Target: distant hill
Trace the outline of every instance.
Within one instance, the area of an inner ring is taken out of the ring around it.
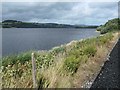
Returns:
[[[101,34],[104,34],[108,32],[115,31],[120,29],[120,19],[118,18],[114,18],[116,19],[108,20],[108,22],[107,22],[103,25],[99,26],[97,29],[98,32],[99,30]]]
[[[50,23],[37,23],[25,22],[14,20],[6,20],[2,22],[2,27],[5,28],[96,28],[99,26],[95,26],[83,25],[74,25],[64,24]]]

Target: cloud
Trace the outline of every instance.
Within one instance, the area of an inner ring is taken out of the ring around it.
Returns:
[[[75,1],[71,0],[2,0],[2,2],[119,2],[119,0],[83,0],[85,1],[81,0],[73,0]]]
[[[110,19],[118,17],[118,9],[117,11],[118,6],[117,2],[18,2],[4,2],[2,6],[2,11],[3,20],[8,19],[14,19],[23,21],[38,22],[44,22],[49,23],[47,22],[58,23],[75,24],[101,24],[105,23],[108,19]]]

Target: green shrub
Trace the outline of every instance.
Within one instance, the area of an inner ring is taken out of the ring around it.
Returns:
[[[64,63],[64,66],[66,70],[72,73],[72,74],[76,72],[80,64],[80,59],[75,57],[76,56],[72,55],[68,57],[67,57]]]
[[[54,53],[56,55],[59,53],[63,53],[65,51],[65,47],[61,46],[62,47],[57,47],[53,48],[52,53]]]
[[[82,50],[80,49],[74,49],[70,51],[68,55],[73,55],[77,58],[82,55],[84,54]]]
[[[103,25],[99,25],[101,26],[97,27],[96,31],[97,29],[97,31],[101,31],[101,30],[103,27]]]
[[[6,67],[7,65],[11,65],[15,64],[17,59],[16,60],[17,56],[13,55],[11,56],[7,56],[2,58],[2,65]]]
[[[101,36],[97,38],[97,44],[102,45],[104,45],[112,39],[113,37],[112,33],[108,32],[110,33],[108,33],[103,36]]]
[[[7,56],[2,58],[2,65],[4,66],[17,64],[15,63],[19,62],[22,64],[23,64],[27,61],[31,60],[31,50],[30,52],[26,52],[18,54],[19,55],[15,55]]]
[[[107,43],[108,39],[103,37],[103,38],[100,39],[100,41],[102,44],[102,45],[106,43]]]
[[[90,56],[94,56],[96,54],[97,50],[93,45],[88,45],[83,48],[83,53],[86,55]]]
[[[40,55],[36,57],[37,62],[37,66],[41,68],[44,67],[50,67],[48,66],[52,65],[54,56],[50,53],[45,54],[41,55]]]
[[[114,18],[116,19],[108,20],[108,22],[107,22],[103,25],[100,26],[95,30],[100,31],[101,34],[104,34],[109,32],[118,31],[120,26],[119,24],[120,20],[119,18]]]
[[[105,28],[102,28],[100,32],[100,34],[104,34],[108,32],[109,30]]]
[[[31,60],[31,52],[26,52],[28,53],[23,53],[18,55],[16,59],[21,63],[23,64],[27,61]]]

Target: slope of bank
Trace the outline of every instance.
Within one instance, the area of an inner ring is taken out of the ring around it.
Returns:
[[[107,54],[114,44],[118,37],[118,33],[108,33],[101,36],[94,38],[83,40],[77,41],[73,41],[67,44],[56,47],[48,51],[38,51],[40,52],[34,51],[35,55],[36,62],[37,68],[36,66],[37,72],[37,83],[38,87],[43,88],[47,87],[48,88],[56,88],[61,87],[65,88],[80,87],[88,80],[94,76],[100,70],[101,66],[105,61],[103,58],[105,58]],[[5,57],[3,58],[2,69],[2,86],[6,88],[10,87],[11,88],[28,88],[33,87],[32,75],[31,68],[32,68],[31,61],[31,52],[26,52],[28,53],[23,53],[18,55]]]

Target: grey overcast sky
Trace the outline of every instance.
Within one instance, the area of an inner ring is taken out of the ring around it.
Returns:
[[[2,5],[2,20],[10,19],[24,21],[34,22],[47,23],[53,23],[70,24],[80,24],[93,25],[97,25],[104,24],[107,20],[115,18],[119,17],[118,16],[118,3],[116,2],[3,2]]]

